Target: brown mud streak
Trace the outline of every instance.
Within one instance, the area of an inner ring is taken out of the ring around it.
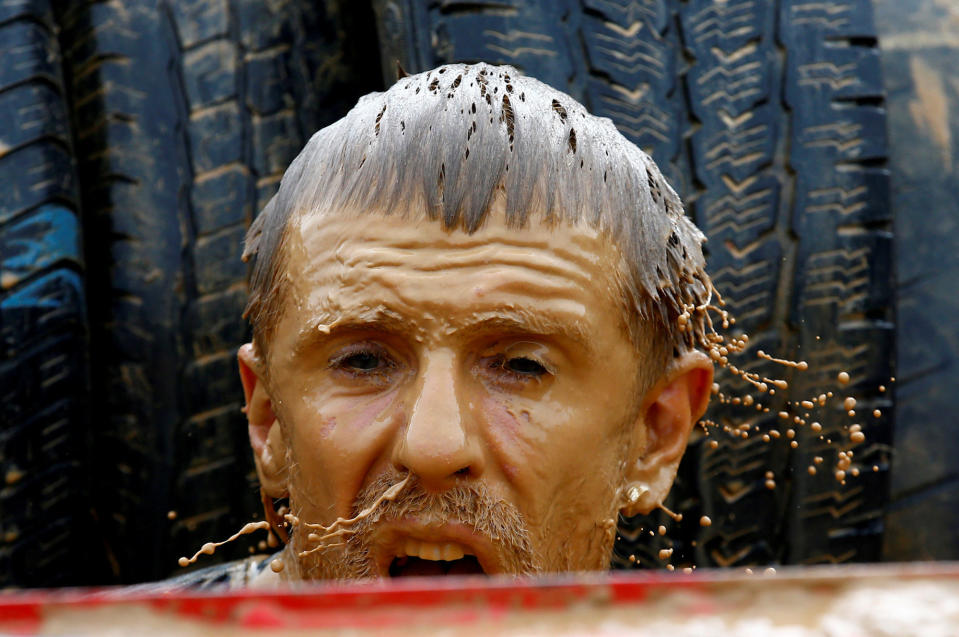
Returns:
[[[317,546],[299,553],[299,557],[305,557],[313,553],[344,544],[344,542],[328,543],[329,540],[351,534],[355,531],[349,527],[370,516],[382,503],[395,500],[409,482],[412,474],[408,474],[403,480],[391,486],[369,506],[350,519],[340,517],[328,526],[315,523],[304,522],[291,513],[284,516],[291,528],[297,524],[301,524],[312,531],[321,531],[323,535],[312,532],[307,536],[308,541],[317,543]]]
[[[256,522],[250,522],[245,525],[237,532],[224,541],[216,542],[206,542],[191,558],[183,557],[179,558],[178,563],[181,567],[185,567],[196,562],[202,554],[213,555],[216,548],[233,541],[244,535],[260,530],[270,530],[269,521],[263,520]]]

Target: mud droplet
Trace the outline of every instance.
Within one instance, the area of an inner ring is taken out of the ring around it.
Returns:
[[[853,432],[850,436],[850,440],[855,443],[862,443],[865,439],[865,435],[861,432]]]
[[[817,433],[821,432],[822,428],[821,424],[817,422],[813,422],[810,426],[811,430],[815,433]]]
[[[668,559],[673,553],[673,548],[667,548],[659,550],[659,559],[664,560]]]
[[[8,471],[5,476],[5,481],[7,485],[11,485],[17,483],[22,479],[25,474],[18,469],[14,468]]]
[[[177,517],[177,512],[173,510],[171,510],[167,512],[166,517],[170,520],[175,520]]]
[[[815,406],[813,402],[808,400],[804,400],[799,404],[806,409],[811,409]]]
[[[882,414],[882,413],[879,409],[875,409],[872,413],[875,418],[880,418]]]
[[[770,576],[773,575],[776,575],[776,569],[772,567],[765,568],[764,575]]]
[[[285,568],[285,563],[279,558],[275,558],[270,562],[270,566],[271,570],[275,573],[279,573]]]
[[[845,398],[843,404],[843,408],[848,411],[855,408],[857,402],[855,398],[850,396]]]
[[[667,531],[666,527],[663,525],[659,525],[658,530],[659,535],[665,535]]]
[[[847,372],[843,371],[838,374],[837,379],[840,384],[845,385],[850,382],[850,376]]]
[[[816,474],[816,470],[815,466],[811,465],[807,467],[807,471],[809,475],[814,475]]]
[[[700,526],[705,527],[707,527],[711,525],[711,519],[707,516],[703,515],[700,519]]]

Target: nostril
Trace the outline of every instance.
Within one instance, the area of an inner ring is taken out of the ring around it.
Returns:
[[[471,467],[463,467],[455,472],[454,475],[461,477],[465,477],[470,475],[471,471]]]

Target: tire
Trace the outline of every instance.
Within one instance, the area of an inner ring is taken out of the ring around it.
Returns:
[[[285,168],[313,132],[338,117],[363,94],[380,83],[373,47],[373,74],[361,68],[370,42],[342,40],[354,13],[336,2],[232,0],[132,0],[121,2],[63,2],[59,9],[84,206],[90,287],[94,393],[100,414],[92,435],[101,461],[94,467],[95,505],[115,567],[112,581],[127,583],[155,579],[177,570],[176,557],[194,552],[202,543],[231,535],[241,524],[262,513],[247,435],[235,359],[236,348],[250,336],[241,315],[246,301],[247,270],[240,260],[245,229],[273,193]],[[245,554],[246,544],[225,547],[203,565]]]
[[[0,587],[80,584],[88,557],[97,551],[87,540],[91,521],[87,507],[86,458],[88,422],[86,395],[88,389],[86,301],[77,190],[56,34],[48,0],[0,0],[0,140],[0,322],[0,488]]]
[[[882,514],[887,495],[892,422],[895,305],[892,283],[892,237],[881,77],[871,5],[867,0],[833,0],[821,3],[689,0],[510,0],[460,1],[374,0],[385,70],[397,59],[412,73],[450,62],[507,63],[574,96],[596,115],[610,117],[627,137],[651,154],[687,203],[689,213],[708,237],[710,270],[740,329],[751,336],[751,347],[810,364],[802,374],[749,355],[739,359],[747,370],[788,381],[795,401],[831,390],[855,395],[864,414],[880,409],[883,416],[860,420],[868,442],[853,446],[862,473],[842,488],[832,475],[839,448],[849,449],[848,418],[836,401],[815,416],[834,445],[827,445],[805,427],[798,427],[796,450],[784,435],[766,444],[758,434],[781,427],[776,414],[785,407],[786,396],[762,397],[770,412],[749,420],[759,429],[747,439],[713,433],[720,446],[712,450],[700,435],[693,438],[669,501],[686,515],[678,525],[659,515],[626,522],[613,559],[615,566],[662,566],[658,549],[674,546],[673,565],[724,566],[877,560],[882,542]],[[749,414],[740,407],[715,403],[708,417],[722,424],[739,425]],[[747,394],[751,386],[727,373],[719,375],[724,393]],[[848,387],[837,387],[837,373],[847,370],[854,380]],[[816,455],[825,458],[815,476],[806,472]],[[648,537],[661,522],[671,528],[668,536]],[[767,470],[773,470],[776,489],[765,488]],[[707,528],[698,524],[702,514],[713,520]]]
[[[898,346],[896,450],[891,473],[891,491],[883,553],[884,561],[959,560],[959,478],[959,421],[954,414],[955,397],[959,395],[959,333],[955,318],[959,310],[954,282],[959,278],[959,253],[956,249],[956,233],[959,227],[959,190],[955,176],[959,158],[957,118],[953,115],[959,111],[959,76],[955,62],[959,57],[959,24],[949,16],[956,8],[926,0],[907,5],[893,0],[877,0],[876,7],[888,99],[892,179],[892,204],[896,219],[899,342]]]

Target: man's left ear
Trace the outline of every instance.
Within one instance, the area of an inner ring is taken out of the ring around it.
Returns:
[[[698,351],[690,351],[672,361],[661,379],[645,396],[636,425],[638,436],[645,432],[645,445],[639,444],[639,457],[627,468],[624,513],[629,515],[648,513],[662,503],[670,489],[686,447],[692,428],[705,412],[709,402],[713,380],[713,363],[706,355]]]

